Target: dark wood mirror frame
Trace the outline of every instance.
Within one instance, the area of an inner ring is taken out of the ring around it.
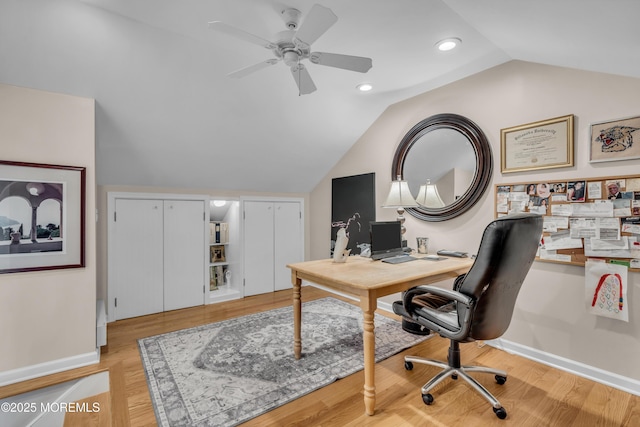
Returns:
[[[465,193],[451,204],[440,208],[429,208],[422,206],[414,208],[407,208],[406,212],[419,219],[434,222],[449,220],[462,214],[475,205],[487,188],[491,179],[493,167],[493,161],[491,147],[484,133],[474,122],[463,116],[450,113],[434,115],[416,124],[403,138],[397,148],[392,165],[392,181],[399,176],[404,178],[404,165],[410,150],[419,139],[427,133],[440,129],[451,129],[459,132],[468,139],[475,153],[476,159],[476,168],[474,176],[469,187]]]

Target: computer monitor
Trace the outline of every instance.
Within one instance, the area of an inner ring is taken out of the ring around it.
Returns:
[[[401,224],[399,221],[388,221],[384,222],[372,221],[370,224],[371,250],[371,258],[377,260],[404,254],[402,245]]]

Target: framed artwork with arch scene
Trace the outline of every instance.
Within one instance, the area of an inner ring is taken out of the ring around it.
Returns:
[[[81,167],[31,163],[0,160],[0,273],[10,273],[45,270],[85,267],[85,206],[86,168]]]

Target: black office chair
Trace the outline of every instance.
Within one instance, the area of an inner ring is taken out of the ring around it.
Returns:
[[[507,373],[501,370],[475,366],[461,366],[459,343],[495,339],[501,336],[509,326],[519,290],[534,260],[542,232],[543,218],[538,215],[522,213],[503,217],[491,222],[485,229],[475,261],[468,273],[460,276],[454,281],[453,290],[430,286],[421,286],[410,289],[403,296],[403,300],[394,302],[393,309],[395,313],[402,316],[405,321],[415,323],[409,330],[429,329],[450,340],[447,362],[411,356],[405,357],[405,368],[410,371],[415,363],[422,363],[443,368],[441,372],[423,386],[421,391],[424,402],[429,406],[435,400],[429,392],[449,375],[454,379],[460,376],[492,404],[494,413],[501,419],[506,418],[507,413],[498,400],[483,386],[466,373],[470,372],[493,373],[498,384],[505,384]]]

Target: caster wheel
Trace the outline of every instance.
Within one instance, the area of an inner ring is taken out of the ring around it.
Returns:
[[[505,409],[501,407],[502,408],[493,408],[493,410],[496,415],[499,419],[504,419],[507,417],[507,413]]]
[[[411,370],[413,369],[413,363],[409,361],[405,361],[404,365],[405,369],[410,371]]]
[[[497,375],[495,375],[495,379],[498,384],[501,385],[505,383],[507,379],[505,376]]]
[[[423,402],[427,405],[431,405],[432,404],[434,400],[433,396],[429,393],[422,395]]]
[[[458,379],[458,375],[454,374],[451,375],[452,380],[456,380]]]

